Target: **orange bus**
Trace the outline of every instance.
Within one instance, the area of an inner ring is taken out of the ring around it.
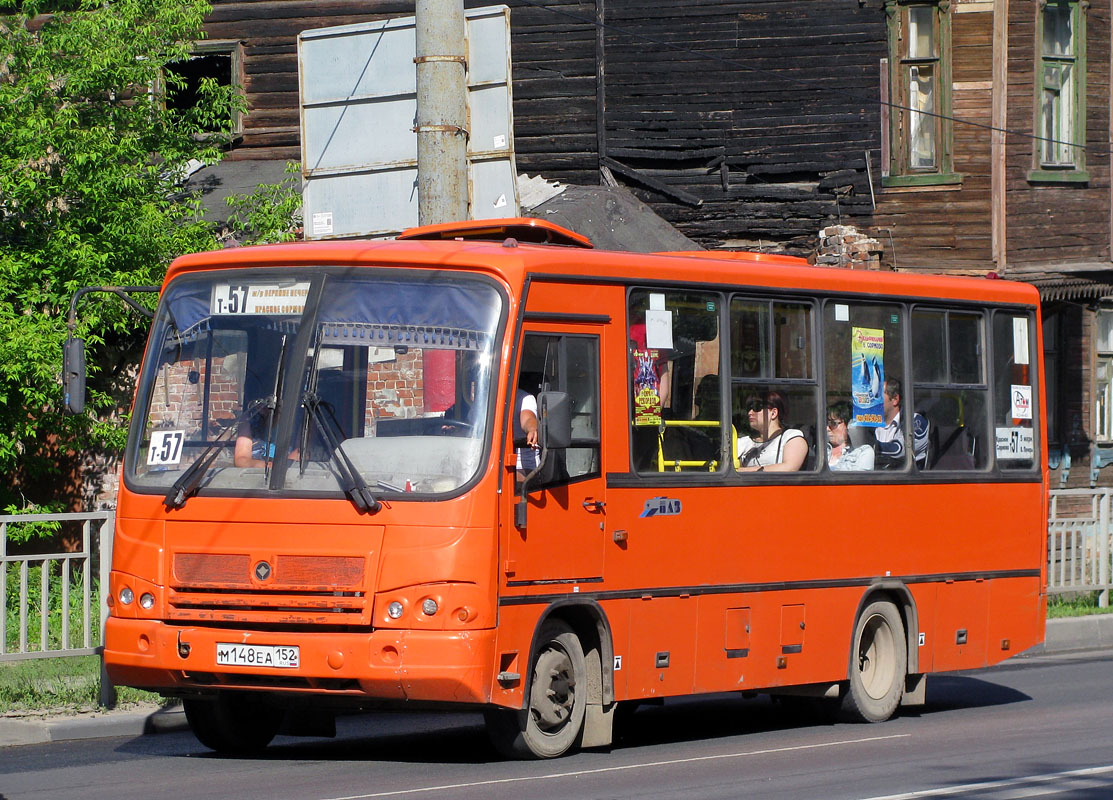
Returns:
[[[1032,286],[997,280],[816,268],[797,258],[750,254],[602,252],[577,235],[534,219],[417,228],[392,241],[346,241],[238,248],[181,257],[168,270],[140,373],[118,504],[104,658],[112,681],[181,697],[196,737],[220,752],[265,748],[277,731],[326,733],[339,710],[421,705],[484,710],[492,742],[509,756],[544,757],[611,743],[615,708],[672,696],[731,691],[819,697],[852,719],[877,722],[923,700],[927,673],[990,666],[1043,640],[1047,492],[1039,298]]]

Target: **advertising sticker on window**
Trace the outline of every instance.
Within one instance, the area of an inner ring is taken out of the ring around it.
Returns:
[[[634,424],[638,426],[657,426],[661,425],[662,401],[660,394],[659,353],[654,349],[633,351],[634,369]]]
[[[884,383],[884,330],[853,326],[851,340],[852,397],[853,405],[853,424],[862,427],[879,427],[884,424],[883,405],[882,399]]]

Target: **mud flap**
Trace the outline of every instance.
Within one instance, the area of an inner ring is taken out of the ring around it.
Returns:
[[[921,706],[925,704],[926,692],[926,674],[910,674],[906,676],[905,687],[901,702],[901,706]]]
[[[584,728],[581,746],[585,748],[598,747],[605,747],[612,744],[613,736],[613,720],[616,703],[611,703],[605,710],[601,704],[590,703],[585,710]]]

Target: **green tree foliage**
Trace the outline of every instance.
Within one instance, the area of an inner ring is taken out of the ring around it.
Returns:
[[[2,478],[19,472],[24,484],[56,468],[56,453],[93,446],[120,446],[120,426],[102,422],[128,397],[128,371],[147,322],[107,295],[90,295],[78,311],[78,334],[87,340],[90,372],[103,371],[90,379],[89,413],[81,419],[62,417],[59,376],[67,310],[74,291],[81,286],[159,284],[172,257],[219,246],[195,199],[182,190],[187,167],[218,162],[229,135],[233,112],[244,104],[234,90],[203,80],[195,107],[179,111],[165,106],[166,93],[176,90],[176,77],[163,66],[187,57],[210,7],[201,0],[71,0],[60,2],[29,2],[0,4],[0,171],[0,485],[11,484]],[[0,504],[19,497],[0,490]],[[281,229],[274,219],[261,221]]]

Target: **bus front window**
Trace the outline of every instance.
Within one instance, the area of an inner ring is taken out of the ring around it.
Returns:
[[[333,494],[363,483],[374,493],[436,493],[456,490],[475,476],[488,439],[493,348],[503,302],[493,286],[477,279],[414,271],[329,273],[323,270],[290,277],[259,273],[183,278],[168,286],[157,317],[138,393],[129,476],[137,488],[157,491],[181,484],[183,472],[194,471],[187,481],[191,492],[221,494],[281,490]]]

